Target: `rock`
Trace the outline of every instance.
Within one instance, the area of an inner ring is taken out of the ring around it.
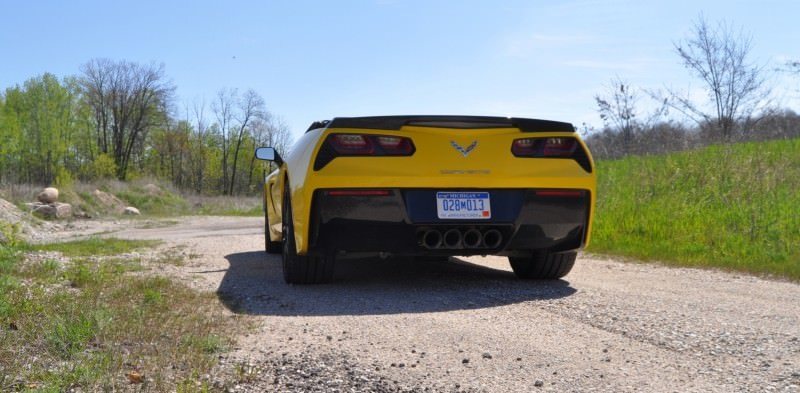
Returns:
[[[134,207],[128,206],[127,208],[126,206],[123,212],[123,213],[127,215],[139,215],[141,214],[139,210],[138,209]]]
[[[71,216],[72,214],[72,207],[70,204],[64,203],[55,203],[53,204],[55,207],[56,211],[55,215],[57,219],[67,218]]]
[[[482,358],[485,359],[492,359],[492,355],[490,353],[486,352],[482,354]]]
[[[48,219],[61,219],[69,217],[72,215],[72,208],[70,204],[64,203],[57,203],[34,205],[33,209],[33,213],[41,217]]]
[[[104,192],[100,190],[94,190],[93,195],[99,204],[114,211],[116,213],[120,213],[124,212],[126,205],[122,200],[111,194]]]
[[[57,202],[59,194],[59,190],[53,187],[48,187],[43,190],[37,195],[37,200],[45,204],[51,204]]]
[[[467,364],[469,363],[469,359],[465,358],[462,360],[462,364]]]
[[[55,206],[47,204],[43,204],[39,205],[35,205],[33,208],[33,213],[40,217],[50,219],[55,218],[56,210]]]
[[[542,387],[544,384],[545,383],[541,380],[537,380],[534,382],[534,386],[537,387]]]

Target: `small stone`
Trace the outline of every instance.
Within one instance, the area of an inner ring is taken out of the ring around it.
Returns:
[[[537,387],[542,387],[544,384],[545,383],[541,380],[537,380],[534,382],[534,386]]]
[[[405,367],[405,363],[400,363],[399,362],[398,367],[403,368]]]
[[[130,206],[127,207],[126,206],[123,212],[123,213],[127,215],[141,215],[141,213],[137,208]]]
[[[462,360],[462,364],[467,364],[469,363],[469,359],[465,358]]]
[[[482,358],[485,359],[492,359],[492,355],[490,353],[486,352],[482,354]]]
[[[333,337],[329,335],[325,337],[327,338],[326,339],[329,341],[330,341],[334,338]]]
[[[521,357],[517,357],[516,360],[517,361],[522,361],[522,358]]]

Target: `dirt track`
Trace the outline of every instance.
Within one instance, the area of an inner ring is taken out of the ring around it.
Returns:
[[[336,283],[322,286],[288,286],[282,282],[280,256],[263,253],[263,218],[188,218],[171,227],[121,230],[111,236],[161,239],[170,244],[188,245],[195,256],[185,266],[166,271],[202,290],[218,292],[221,305],[253,322],[251,334],[239,338],[239,346],[222,364],[246,363],[252,366],[240,386],[241,390],[386,391],[408,390],[517,392],[530,391],[800,391],[800,285],[734,274],[611,261],[582,256],[565,280],[553,282],[520,281],[514,278],[504,258],[453,258],[447,263],[394,259],[345,260],[338,264]]]

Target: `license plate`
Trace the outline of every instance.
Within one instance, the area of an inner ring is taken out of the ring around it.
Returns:
[[[490,196],[488,192],[436,192],[437,206],[437,214],[439,219],[490,219],[491,215]]]

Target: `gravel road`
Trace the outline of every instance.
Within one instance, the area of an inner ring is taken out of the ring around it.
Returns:
[[[170,226],[120,230],[111,236],[159,239],[173,245],[186,245],[193,256],[187,265],[166,271],[200,289],[218,293],[222,312],[240,313],[252,329],[238,340],[238,348],[222,357],[220,374],[240,379],[234,391],[472,391],[503,392],[546,391],[601,391],[694,392],[779,391],[800,392],[800,285],[715,271],[669,268],[652,264],[624,263],[583,254],[566,280],[550,282],[516,280],[503,257],[452,258],[447,262],[425,262],[408,259],[352,259],[338,263],[335,283],[322,286],[290,286],[283,283],[280,256],[263,253],[263,218],[201,217],[180,220]]]

